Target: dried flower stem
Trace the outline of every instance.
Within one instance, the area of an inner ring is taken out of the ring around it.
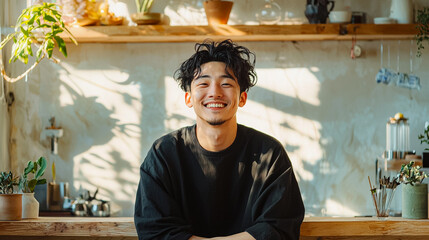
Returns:
[[[373,198],[374,204],[376,208],[377,216],[378,216],[380,215],[377,205],[375,197],[373,193],[373,189],[375,190],[375,188],[373,188],[371,183],[370,178],[368,175],[368,179],[370,187],[371,194]]]

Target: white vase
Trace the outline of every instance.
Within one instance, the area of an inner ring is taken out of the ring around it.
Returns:
[[[38,218],[39,214],[39,202],[35,199],[34,194],[35,193],[23,193],[22,200],[22,217],[23,219],[34,218]]]
[[[391,3],[390,18],[396,19],[399,24],[409,24],[413,23],[413,1],[411,0],[392,0]]]

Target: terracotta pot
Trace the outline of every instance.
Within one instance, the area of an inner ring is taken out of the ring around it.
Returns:
[[[22,218],[22,194],[0,194],[0,220],[6,221],[11,220],[21,220]]]
[[[204,2],[204,7],[206,15],[208,22],[209,25],[226,24],[227,24],[229,17],[233,4],[234,3],[230,1],[216,0],[207,0],[205,1]]]
[[[160,23],[161,19],[161,14],[159,13],[135,13],[131,15],[131,17],[132,21],[139,25],[154,25]]]

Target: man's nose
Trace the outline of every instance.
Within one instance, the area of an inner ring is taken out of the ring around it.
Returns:
[[[209,96],[213,98],[218,98],[222,97],[223,94],[222,91],[221,85],[217,83],[213,83],[215,84],[211,84],[209,88]]]

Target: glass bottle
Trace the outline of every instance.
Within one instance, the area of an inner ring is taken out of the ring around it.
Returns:
[[[280,21],[282,13],[281,11],[281,7],[273,0],[264,0],[264,4],[262,6],[257,12],[256,16],[258,20],[261,25],[272,25],[276,24]]]

